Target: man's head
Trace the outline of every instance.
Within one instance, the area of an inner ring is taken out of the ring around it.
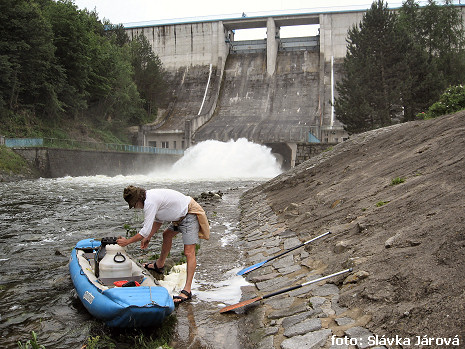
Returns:
[[[129,203],[129,208],[131,208],[135,207],[136,203],[139,201],[144,202],[145,200],[145,189],[138,187],[136,187],[131,185],[127,187],[126,187],[123,192],[123,197],[125,201]]]

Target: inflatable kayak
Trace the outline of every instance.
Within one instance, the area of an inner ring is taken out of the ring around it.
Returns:
[[[159,326],[167,316],[174,311],[174,302],[167,289],[158,285],[150,273],[133,260],[126,254],[125,249],[116,244],[116,238],[105,238],[101,240],[93,239],[87,239],[79,241],[71,253],[69,268],[71,277],[78,296],[85,307],[93,316],[105,322],[108,327],[146,327]]]

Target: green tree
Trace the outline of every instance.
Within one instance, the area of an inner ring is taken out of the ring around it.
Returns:
[[[66,0],[58,0],[57,2],[53,1],[44,1],[44,9],[52,26],[54,35],[53,42],[57,49],[55,55],[66,76],[66,87],[59,98],[65,103],[67,113],[75,115],[79,111],[87,108],[87,88],[90,82],[91,65],[92,61],[89,52],[91,52],[91,41],[89,22],[86,11],[79,11],[72,1]]]
[[[157,105],[163,97],[165,89],[164,78],[164,71],[160,59],[155,55],[149,42],[145,36],[142,34],[130,41],[131,55],[131,61],[135,74],[134,78],[140,95],[144,102],[144,108],[147,113],[147,118],[143,121],[147,122],[153,120],[153,114],[155,114],[157,109]]]
[[[342,81],[335,86],[339,96],[335,99],[335,108],[336,116],[345,126],[346,130],[350,133],[360,132],[379,127],[388,126],[391,122],[391,113],[394,108],[401,106],[400,91],[402,84],[402,77],[407,68],[403,59],[403,54],[406,44],[402,37],[401,33],[396,26],[396,15],[388,9],[386,4],[381,0],[372,3],[371,8],[366,12],[358,26],[353,26],[348,33],[347,53],[342,66],[343,76]]]
[[[406,0],[399,12],[398,26],[406,46],[404,53],[404,61],[407,68],[403,77],[401,97],[404,115],[404,120],[413,120],[418,113],[428,107],[437,97],[441,93],[443,81],[442,75],[438,70],[436,65],[432,63],[429,55],[425,48],[424,43],[420,38],[423,31],[418,24],[420,20],[420,15],[421,7],[413,0]]]
[[[464,50],[465,44],[464,25],[460,9],[452,4],[452,1],[446,0],[443,5],[439,5],[433,0],[429,0],[427,5],[419,10],[418,20],[416,24],[419,28],[421,34],[416,37],[422,47],[426,47],[431,61],[443,75],[443,84],[440,90],[444,90],[448,86],[462,83],[465,79],[465,61]]]
[[[53,33],[49,24],[37,3],[24,0],[3,0],[0,4],[0,108],[6,108],[15,111],[25,108],[41,114],[45,112],[55,114],[61,110],[61,104],[57,96],[63,87],[64,75],[54,56],[55,48],[52,43]]]

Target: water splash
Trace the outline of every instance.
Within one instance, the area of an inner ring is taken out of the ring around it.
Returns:
[[[188,149],[182,158],[175,163],[165,174],[173,179],[217,180],[254,179],[268,179],[277,176],[281,171],[277,160],[271,153],[271,148],[251,142],[244,138],[235,141],[222,142],[214,140],[210,140],[202,142]],[[159,176],[160,172],[154,172],[153,174]]]
[[[227,181],[268,180],[282,173],[276,157],[271,152],[271,148],[251,142],[244,138],[235,141],[223,142],[212,140],[202,142],[186,150],[183,157],[171,166],[157,167],[150,173],[146,175],[119,175],[112,177],[102,175],[72,177],[68,176],[54,179],[54,183],[65,188],[71,185],[78,185],[81,191],[83,186],[91,188],[110,185],[108,184],[123,186],[136,183],[140,185],[151,185],[154,181],[158,184],[167,185],[182,182]],[[43,180],[39,184],[50,186],[50,181]]]

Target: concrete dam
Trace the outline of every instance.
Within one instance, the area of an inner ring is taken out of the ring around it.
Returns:
[[[331,12],[243,17],[227,19],[194,19],[169,23],[143,23],[125,26],[130,39],[142,34],[149,40],[155,53],[159,56],[167,72],[169,91],[168,103],[160,111],[156,123],[139,127],[138,144],[166,148],[185,149],[194,144],[209,139],[224,141],[246,138],[250,141],[269,146],[282,162],[284,168],[290,168],[332,144],[343,141],[347,136],[342,125],[335,119],[331,104],[340,65],[345,54],[347,29],[362,19],[364,11]],[[280,28],[294,25],[318,25],[319,31],[318,35],[306,37],[280,38]],[[266,38],[262,40],[235,41],[235,31],[248,28],[266,28]]]
[[[341,77],[340,70],[346,51],[346,39],[348,30],[361,22],[367,7],[346,6],[339,8],[325,8],[296,14],[276,13],[238,14],[225,16],[168,20],[128,24],[123,26],[131,39],[144,34],[162,62],[167,74],[169,99],[161,110],[155,123],[139,127],[137,141],[138,145],[184,150],[196,143],[209,139],[224,141],[246,138],[250,141],[270,146],[275,154],[279,154],[285,168],[292,167],[332,144],[339,143],[348,137],[341,123],[336,120],[332,103],[336,94],[335,85]],[[304,37],[281,37],[281,29],[297,26],[317,26],[318,31],[316,35]],[[236,30],[266,28],[265,39],[242,41],[235,39]],[[464,15],[465,5],[457,5]]]

